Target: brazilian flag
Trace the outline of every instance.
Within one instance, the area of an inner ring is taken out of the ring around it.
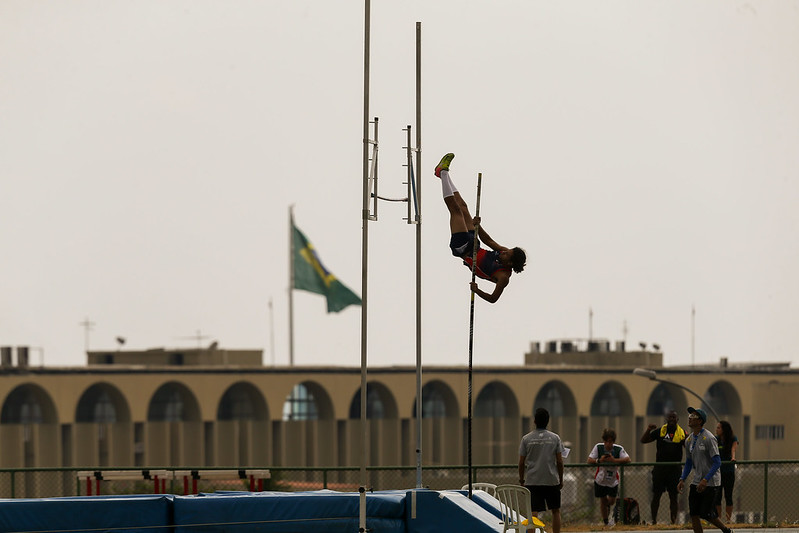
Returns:
[[[320,260],[314,247],[305,236],[292,222],[293,238],[294,289],[303,290],[324,295],[327,300],[327,312],[338,312],[350,305],[361,305],[361,300],[357,295],[344,285],[331,273],[325,268]]]

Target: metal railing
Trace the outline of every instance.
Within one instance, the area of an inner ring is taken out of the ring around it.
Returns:
[[[285,467],[268,465],[241,467],[181,467],[115,468],[84,467],[66,468],[24,468],[0,469],[0,498],[35,498],[97,494],[189,493],[237,490],[303,491],[325,489],[356,492],[360,486],[359,467]],[[738,461],[731,523],[789,527],[799,524],[799,461]],[[562,514],[564,526],[601,523],[598,500],[593,496],[593,477],[597,465],[566,464],[562,497]],[[651,522],[650,503],[652,499],[652,467],[657,463],[630,463],[620,466],[619,498],[632,497],[638,502],[642,521]],[[410,489],[416,487],[416,466],[382,466],[367,468],[370,490]],[[458,489],[468,482],[466,465],[424,467],[422,479],[425,487],[435,490]],[[518,482],[518,465],[472,465],[473,480],[498,484]],[[687,490],[679,498],[678,524],[689,524]],[[668,493],[661,496],[657,523],[669,524],[669,506]],[[270,475],[254,485],[252,476],[246,474],[254,469],[268,470]],[[190,492],[186,479],[186,471],[193,472]],[[220,479],[222,472],[231,472],[229,479]],[[158,472],[160,483],[153,481],[153,472]],[[541,516],[547,522],[548,512]],[[102,472],[114,472],[104,477]]]

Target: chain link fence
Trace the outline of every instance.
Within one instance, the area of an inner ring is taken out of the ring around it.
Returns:
[[[325,489],[341,491],[357,491],[360,485],[360,471],[358,467],[269,467],[270,476],[255,484],[248,470],[182,467],[161,467],[150,469],[114,469],[40,468],[0,469],[0,498],[35,498],[100,494],[133,494],[156,493],[187,494],[199,492],[263,490],[280,491],[307,491]],[[739,461],[736,465],[736,479],[733,497],[733,513],[731,523],[786,527],[799,525],[799,461]],[[596,465],[566,464],[562,497],[562,516],[564,526],[601,524],[599,504],[593,493],[593,478]],[[651,524],[652,479],[651,472],[655,463],[630,463],[620,467],[619,498],[633,497],[638,503],[642,520]],[[417,472],[415,466],[367,468],[368,488],[375,491],[382,490],[409,489],[416,486]],[[434,490],[459,489],[468,483],[468,469],[465,465],[424,467],[422,471],[422,486]],[[490,482],[498,485],[518,483],[518,465],[474,465],[472,469],[472,482]],[[678,525],[690,523],[686,490],[679,497]],[[669,524],[669,497],[665,492],[661,497],[657,523]],[[229,479],[203,479],[216,471],[231,472]],[[542,520],[550,520],[549,513],[542,513]],[[186,476],[186,471],[193,472],[195,476]]]

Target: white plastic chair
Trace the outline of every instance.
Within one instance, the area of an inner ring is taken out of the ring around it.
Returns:
[[[497,486],[495,497],[500,501],[500,509],[504,526],[503,533],[510,530],[522,532],[533,531],[536,529],[532,515],[530,491],[525,487],[518,485],[507,484]]]
[[[481,490],[496,498],[496,493],[497,485],[491,483],[483,482],[476,482],[472,484],[472,491]],[[461,490],[469,490],[469,484],[463,486]]]

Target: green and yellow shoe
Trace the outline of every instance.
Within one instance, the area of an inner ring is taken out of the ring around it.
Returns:
[[[451,162],[455,157],[454,153],[446,153],[442,158],[439,163],[435,168],[435,175],[440,178],[440,174],[441,170],[449,170],[449,166]]]

